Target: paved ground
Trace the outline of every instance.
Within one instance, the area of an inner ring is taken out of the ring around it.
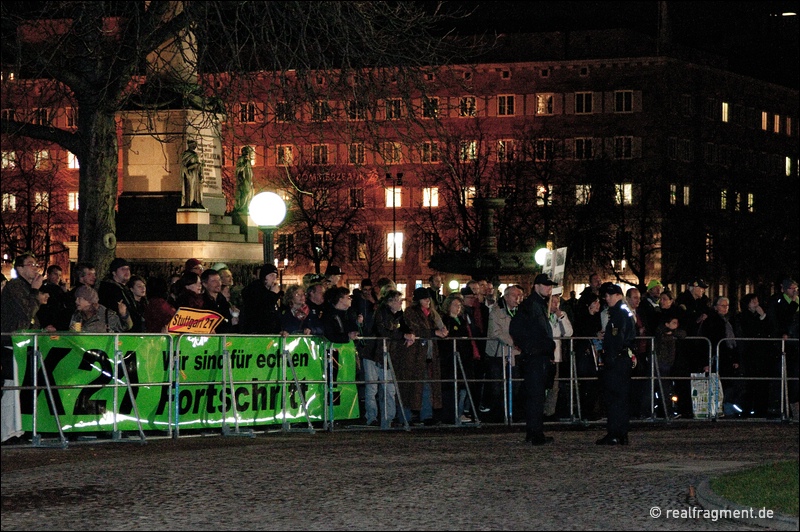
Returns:
[[[731,422],[636,424],[629,447],[597,447],[593,442],[604,433],[599,426],[586,430],[567,425],[547,427],[556,444],[537,448],[523,444],[520,429],[491,426],[467,429],[415,429],[411,432],[350,431],[338,430],[332,433],[258,434],[255,438],[203,436],[148,440],[146,445],[127,442],[75,443],[66,450],[3,446],[2,453],[2,530],[167,530],[240,530],[244,529],[343,530],[382,529],[431,530],[561,530],[738,530],[759,529],[741,522],[696,517],[666,518],[667,510],[683,510],[686,516],[696,504],[689,488],[716,474],[770,461],[798,458],[798,424]]]

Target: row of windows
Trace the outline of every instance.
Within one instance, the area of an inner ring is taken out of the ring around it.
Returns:
[[[51,156],[50,150],[47,149],[33,150],[33,155],[34,169],[39,170],[48,170],[54,168],[54,162]],[[17,153],[14,151],[2,151],[2,169],[7,169],[16,168],[18,165]],[[70,169],[79,169],[79,165],[77,157],[67,150],[67,167]]]
[[[32,207],[34,212],[41,212],[49,210],[51,207],[51,200],[50,194],[46,192],[35,192],[34,194]],[[2,193],[2,212],[13,212],[17,210],[17,196],[12,193]],[[66,198],[66,206],[69,211],[77,211],[79,207],[78,192],[68,192]],[[52,205],[55,209],[57,205]]]
[[[578,137],[570,139],[534,139],[531,144],[532,154],[520,153],[519,142],[513,139],[498,139],[492,147],[482,151],[482,143],[476,140],[459,141],[455,157],[462,162],[477,160],[481,156],[492,158],[498,162],[511,162],[517,160],[537,160],[541,161],[559,158],[582,160],[593,159],[605,153],[616,159],[629,159],[641,157],[641,139],[632,135],[604,138]],[[439,142],[432,141],[410,148],[399,142],[382,142],[374,152],[362,143],[347,144],[346,165],[366,165],[368,153],[373,164],[400,164],[408,162],[437,163],[442,162],[442,147]],[[303,148],[313,166],[337,164],[336,145],[314,144]],[[296,162],[298,147],[291,145],[277,145],[274,149],[274,158],[270,162],[275,166],[293,166]],[[251,165],[256,166],[265,165],[264,154],[260,147],[251,145],[238,148],[238,154],[245,147],[251,148]],[[232,152],[224,149],[223,166],[231,166],[236,162]]]
[[[632,113],[641,109],[641,92],[630,90],[621,90],[610,92],[579,91],[572,93],[538,93],[533,95],[501,94],[488,98],[494,102],[488,113],[497,116],[573,114],[593,114],[606,112],[621,113]],[[388,98],[378,104],[355,100],[344,101],[340,109],[325,100],[319,100],[311,103],[309,117],[312,122],[324,122],[341,116],[351,121],[366,120],[371,117],[376,119],[399,120],[413,113],[429,119],[442,116],[443,99],[436,97],[423,97],[419,104],[419,112],[410,107],[407,102],[399,98]],[[453,99],[443,116],[454,117],[476,117],[485,105],[484,98],[470,95]],[[254,123],[266,121],[266,105],[259,102],[239,102],[238,118],[240,123]],[[298,120],[298,105],[288,101],[280,101],[274,104],[273,115],[276,122],[294,122]],[[520,108],[523,102],[528,106],[527,110]]]
[[[758,129],[778,134],[782,133],[789,137],[793,135],[792,116],[783,116],[779,114],[740,105],[708,98],[706,108],[706,118],[719,121],[738,125],[752,129]]]
[[[796,174],[798,170],[796,160],[790,157],[751,150],[745,150],[735,146],[713,143],[704,144],[703,153],[705,164],[712,166],[732,167],[740,169],[758,171],[762,173],[776,174],[780,173],[788,177]],[[695,143],[689,139],[681,139],[669,136],[667,144],[667,155],[669,159],[685,162],[693,162],[695,157]]]

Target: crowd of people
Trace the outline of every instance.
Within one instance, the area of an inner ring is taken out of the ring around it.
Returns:
[[[729,415],[777,416],[780,402],[780,385],[767,379],[780,376],[781,349],[785,352],[789,376],[797,377],[797,343],[755,343],[748,339],[798,337],[798,283],[787,278],[764,307],[753,293],[742,298],[741,312],[734,314],[726,296],[709,301],[703,279],[692,280],[684,292],[675,297],[657,280],[627,291],[592,274],[584,292],[568,299],[551,293],[555,283],[544,274],[537,275],[527,298],[523,286],[510,284],[500,295],[487,279],[474,279],[448,295],[442,293],[442,275],[431,275],[428,287],[417,287],[407,305],[391,279],[363,279],[353,293],[343,284],[344,271],[331,264],[324,275],[309,273],[297,284],[281,287],[276,266],[264,263],[250,282],[240,286],[224,262],[205,268],[199,259],[187,259],[181,274],[168,279],[133,275],[128,261],[116,257],[100,282],[93,264],[77,264],[72,288],[65,287],[59,266],[49,265],[43,275],[33,255],[24,254],[13,262],[17,275],[2,291],[2,331],[39,329],[46,331],[164,333],[178,308],[206,309],[222,315],[217,334],[322,335],[335,344],[353,342],[357,349],[363,424],[387,428],[408,422],[428,425],[502,421],[511,400],[515,420],[526,420],[526,441],[538,446],[553,441],[543,432],[543,422],[568,417],[569,395],[562,384],[571,374],[571,356],[579,381],[580,417],[591,420],[607,417],[608,433],[598,444],[626,445],[629,419],[651,416],[650,366],[655,355],[665,397],[656,397],[658,405],[668,405],[664,417],[692,416],[689,375],[719,370]],[[510,397],[504,396],[502,382],[507,360],[514,379]],[[794,418],[798,416],[797,380],[790,381],[789,400]],[[7,349],[3,349],[3,372],[12,371]]]

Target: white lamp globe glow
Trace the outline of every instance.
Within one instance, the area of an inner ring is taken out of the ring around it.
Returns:
[[[249,205],[249,215],[258,226],[263,227],[276,227],[284,220],[287,211],[285,202],[279,195],[273,192],[261,192],[253,197]]]
[[[546,261],[547,255],[549,252],[549,250],[545,248],[539,248],[535,253],[534,258],[536,263],[541,266],[544,266]]]
[[[455,291],[459,289],[460,285],[459,281],[455,279],[454,279],[449,282],[449,287],[451,291]]]

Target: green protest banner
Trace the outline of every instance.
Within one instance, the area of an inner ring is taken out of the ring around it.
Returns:
[[[138,426],[121,363],[115,366],[115,352],[119,352],[128,374],[143,430],[167,430],[171,406],[181,428],[218,428],[225,421],[248,426],[282,423],[285,416],[288,421],[305,421],[306,412],[311,422],[324,419],[325,381],[325,341],[316,337],[292,337],[171,335],[93,335],[85,334],[35,335],[54,395],[54,403],[63,431],[111,431],[116,418],[117,430],[137,430]],[[334,372],[334,394],[334,415],[336,419],[358,418],[359,414],[356,385],[347,381],[355,381],[355,350],[352,344],[340,344],[333,349]],[[33,386],[32,354],[34,335],[14,336],[14,352],[24,386]],[[37,432],[54,432],[58,430],[44,386],[44,376],[39,368],[37,382]],[[21,393],[24,430],[32,430],[33,392],[28,390]],[[172,353],[174,344],[177,373],[176,384],[172,385]],[[230,372],[226,368],[223,348],[229,352]],[[295,369],[300,388],[295,384],[291,366]],[[306,400],[304,413],[300,391]]]

